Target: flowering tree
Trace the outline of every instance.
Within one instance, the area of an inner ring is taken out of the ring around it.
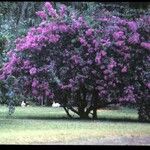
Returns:
[[[60,5],[58,10],[54,9],[50,2],[46,2],[42,11],[37,12],[37,15],[41,17],[42,21],[37,27],[31,28],[25,37],[16,40],[16,48],[8,52],[9,61],[4,65],[0,75],[1,79],[6,79],[8,75],[13,75],[18,79],[14,87],[21,87],[22,94],[32,96],[43,104],[47,100],[53,100],[57,101],[62,105],[68,116],[72,117],[69,112],[70,109],[81,117],[79,118],[88,118],[91,112],[93,118],[97,118],[97,108],[112,103],[121,103],[125,102],[134,103],[139,102],[141,106],[146,103],[140,100],[144,99],[149,107],[149,101],[147,100],[149,91],[149,79],[146,79],[143,75],[145,71],[149,71],[145,67],[146,62],[149,63],[149,41],[148,18],[141,18],[134,21],[113,16],[107,13],[102,16],[95,19],[95,24],[91,25],[82,17],[75,12],[69,11],[65,5]],[[144,25],[142,24],[144,19],[145,19]],[[143,107],[139,107],[144,111]]]

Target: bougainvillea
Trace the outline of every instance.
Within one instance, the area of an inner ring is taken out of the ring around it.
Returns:
[[[34,27],[30,29],[25,37],[16,39],[16,48],[8,53],[9,61],[4,66],[1,72],[0,79],[6,79],[8,75],[12,75],[23,81],[22,86],[25,95],[31,95],[36,99],[43,104],[45,100],[56,100],[63,106],[67,114],[71,117],[69,110],[73,111],[82,118],[88,118],[91,111],[93,111],[93,118],[97,117],[96,111],[98,107],[112,103],[118,103],[127,102],[134,103],[144,97],[148,98],[149,88],[149,76],[146,80],[144,73],[149,71],[143,66],[149,63],[149,39],[146,34],[150,32],[146,30],[149,19],[144,17],[139,20],[130,20],[124,19],[110,15],[103,15],[95,19],[96,25],[94,26],[87,23],[83,16],[79,16],[76,12],[69,11],[65,5],[61,5],[58,9],[54,9],[50,2],[46,2],[42,11],[37,12],[37,15],[41,17],[42,21],[38,27]],[[146,20],[143,25],[143,20]]]

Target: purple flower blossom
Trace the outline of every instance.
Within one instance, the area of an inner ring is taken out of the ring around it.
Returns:
[[[101,53],[97,53],[95,58],[95,62],[98,64],[101,64],[101,57],[102,59]]]
[[[88,29],[86,32],[87,37],[88,36],[91,36],[94,31],[93,29]]]
[[[86,46],[87,44],[86,40],[84,38],[80,37],[79,36],[79,40],[82,45],[83,43],[83,46]]]
[[[116,41],[122,38],[124,34],[124,32],[122,31],[117,31],[119,32],[114,32],[113,37]]]
[[[25,61],[24,62],[24,67],[26,68],[30,67],[29,64],[30,66],[30,62],[31,61],[27,60]]]
[[[99,46],[99,42],[95,39],[94,38],[93,43],[95,46],[95,51]]]
[[[11,50],[7,52],[7,56],[10,57],[12,56],[13,52],[12,50]]]
[[[129,37],[128,42],[131,44],[138,44],[140,42],[139,37],[140,35],[138,33],[134,33],[133,35]]]
[[[110,59],[110,64],[108,65],[108,69],[112,69],[117,66],[115,65],[117,64],[113,58]]]
[[[107,53],[106,52],[102,50],[101,53],[102,56],[105,56]]]
[[[150,82],[146,84],[149,89],[150,89]]]
[[[59,14],[60,12],[60,16],[64,16],[66,13],[67,9],[66,5],[62,4],[60,7]]]
[[[71,61],[72,59],[75,64],[79,64],[81,62],[81,58],[77,55],[73,55],[71,58]]]
[[[116,44],[115,45],[119,47],[123,46],[124,44],[125,46],[125,42],[123,41],[118,41],[114,43]]]
[[[41,19],[46,20],[47,18],[47,16],[44,11],[39,11],[35,13],[37,14],[37,15],[41,17]]]
[[[60,31],[63,32],[67,32],[68,30],[68,25],[67,27],[64,23],[64,25],[60,25],[59,28]]]
[[[51,3],[49,2],[45,2],[45,6],[44,4],[45,8],[50,9],[54,8],[53,7]]]
[[[127,72],[127,68],[128,67],[124,66],[121,71],[122,72],[124,73]]]
[[[128,26],[131,31],[136,32],[138,28],[137,23],[134,21],[130,21],[129,23],[128,21]]]
[[[141,47],[142,47],[150,51],[150,43],[144,42],[141,43]]]
[[[50,95],[50,91],[46,90],[45,93],[46,96],[49,96]]]
[[[51,34],[49,37],[48,41],[52,43],[57,43],[59,40],[60,36],[59,35],[55,35]]]
[[[45,7],[48,11],[49,15],[53,17],[58,17],[58,14],[56,12],[56,10],[55,10],[50,2],[46,2],[44,6],[45,6]]]
[[[0,74],[0,80],[4,80],[5,78],[5,74],[3,73],[4,74]]]
[[[120,102],[130,102],[135,103],[136,101],[136,95],[134,93],[134,87],[132,86],[128,86],[124,88],[124,92],[122,97],[120,98],[119,99]]]
[[[39,81],[35,79],[34,79],[32,83],[32,87],[35,87],[33,88],[37,87],[37,86],[39,83]]]
[[[30,72],[30,75],[35,75],[37,73],[37,69],[34,67],[32,68],[31,68],[29,72]]]

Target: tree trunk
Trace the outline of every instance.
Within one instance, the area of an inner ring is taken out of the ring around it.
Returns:
[[[143,99],[141,103],[140,103],[138,112],[139,116],[139,121],[144,122],[150,122],[150,101],[149,100],[145,98],[144,101]]]
[[[69,118],[73,118],[70,114],[68,109],[65,107],[63,107],[66,113]]]
[[[98,100],[97,92],[98,91],[94,90],[93,95],[93,119],[97,119],[97,98]]]
[[[80,118],[81,119],[88,119],[89,117],[85,110],[84,111],[85,108],[81,106],[81,108],[80,106],[78,110]]]
[[[42,98],[41,102],[41,106],[45,105],[44,104],[44,100]]]
[[[93,119],[97,119],[97,109],[95,107],[93,110]]]

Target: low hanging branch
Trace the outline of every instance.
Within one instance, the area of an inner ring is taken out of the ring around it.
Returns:
[[[69,118],[73,118],[70,114],[68,109],[65,107],[63,107],[65,111],[69,117]]]

